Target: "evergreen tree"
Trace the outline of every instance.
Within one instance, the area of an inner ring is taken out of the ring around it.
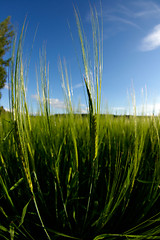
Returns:
[[[13,26],[11,24],[10,20],[10,16],[8,16],[4,21],[0,23],[0,89],[2,89],[5,85],[6,80],[7,76],[6,67],[9,66],[9,61],[10,63],[11,58],[6,59],[4,58],[7,51],[10,49],[13,35],[14,35]],[[1,97],[1,92],[0,94],[0,99]]]

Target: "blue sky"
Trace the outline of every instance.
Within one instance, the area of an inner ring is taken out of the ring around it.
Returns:
[[[160,110],[160,0],[113,0],[101,0],[103,20],[103,69],[102,92],[102,111],[121,114],[126,113],[132,113],[133,105],[132,107],[133,91],[135,92],[137,112],[139,115],[144,109],[147,114],[154,112],[159,114]],[[33,112],[37,112],[36,68],[38,72],[40,67],[39,54],[45,44],[46,48],[47,60],[49,64],[50,94],[51,109],[56,113],[65,111],[65,103],[63,91],[61,85],[61,75],[58,67],[60,58],[66,60],[68,70],[73,91],[73,102],[76,107],[80,101],[82,111],[85,112],[87,108],[87,104],[84,96],[83,80],[80,73],[75,51],[76,50],[82,67],[82,61],[80,46],[73,5],[77,7],[79,11],[90,48],[92,54],[92,30],[91,26],[89,1],[81,0],[47,0],[43,1],[29,0],[8,0],[2,1],[0,11],[0,22],[4,20],[7,16],[11,16],[11,21],[18,33],[20,33],[25,17],[27,17],[27,30],[24,45],[24,60],[29,58],[30,51],[36,30],[38,28],[32,52],[28,76],[27,93],[29,105]],[[8,86],[7,83],[5,87],[2,91],[2,98],[0,102],[6,109],[9,108],[8,101]],[[98,14],[100,13],[100,0],[90,0],[91,5],[96,7]],[[74,39],[74,43],[71,38],[71,31]],[[82,68],[82,75],[85,70]],[[70,24],[70,29],[68,23]]]

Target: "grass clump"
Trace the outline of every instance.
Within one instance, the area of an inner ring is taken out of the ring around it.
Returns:
[[[16,56],[12,58],[11,77],[11,116],[0,115],[0,212],[0,238],[5,239],[84,239],[160,239],[160,230],[159,226],[160,212],[159,202],[160,196],[160,147],[159,143],[160,125],[160,117],[139,117],[135,116],[125,117],[115,117],[111,115],[102,115],[100,109],[100,103],[103,61],[103,48],[97,13],[91,9],[92,28],[93,32],[94,80],[92,80],[87,50],[80,18],[76,8],[75,13],[81,45],[84,68],[84,84],[87,91],[89,114],[85,116],[75,115],[72,102],[66,65],[60,64],[64,91],[66,99],[68,115],[50,115],[49,92],[49,81],[47,71],[45,55],[41,60],[41,92],[37,85],[39,100],[40,112],[39,116],[30,116],[26,98],[23,59],[23,28]],[[43,96],[41,101],[40,92]]]

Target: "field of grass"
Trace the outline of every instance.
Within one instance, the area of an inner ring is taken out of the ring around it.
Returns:
[[[65,96],[67,104],[68,114],[55,116],[50,114],[49,97],[49,83],[46,76],[46,69],[43,65],[41,69],[42,101],[39,93],[39,116],[30,116],[27,105],[24,78],[22,55],[23,29],[19,43],[16,56],[12,58],[11,75],[11,113],[0,115],[0,239],[30,239],[35,240],[44,239],[77,239],[81,240],[120,239],[160,239],[160,144],[160,117],[139,117],[135,115],[128,118],[124,116],[114,118],[112,115],[100,115],[100,103],[102,72],[102,50],[100,44],[100,31],[98,25],[97,15],[92,19],[95,66],[95,93],[93,90],[89,75],[90,70],[79,17],[75,9],[77,24],[81,43],[84,66],[84,82],[88,99],[89,114],[85,116],[75,115],[72,106],[67,70],[66,67],[63,75],[63,65],[60,65]]]

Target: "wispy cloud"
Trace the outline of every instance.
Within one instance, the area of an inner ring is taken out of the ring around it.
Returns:
[[[71,88],[75,89],[83,87],[83,85],[84,84],[80,83],[75,85]]]
[[[151,51],[159,47],[160,47],[160,24],[156,25],[150,33],[142,40],[140,48],[141,51]]]
[[[107,38],[120,32],[126,30],[130,29],[130,27],[144,31],[143,30],[146,19],[151,20],[156,19],[156,20],[160,19],[160,3],[153,0],[154,1],[146,0],[148,1],[142,0],[129,1],[125,0],[127,1],[121,1],[121,3],[120,4],[117,0],[117,4],[112,5],[108,2],[107,1],[103,3],[102,7],[104,27],[104,34],[105,38]],[[114,23],[115,21],[114,28],[113,25],[105,25],[111,22]],[[102,12],[98,11],[98,16],[101,17],[101,13]],[[89,14],[88,15],[87,19],[89,20],[90,19]]]
[[[153,1],[141,1],[137,0],[132,2],[130,6],[129,4],[125,5],[119,4],[117,8],[116,7],[116,12],[125,16],[129,18],[135,19],[144,18],[152,17],[156,18],[159,17],[160,11],[160,5],[157,4]]]
[[[159,17],[160,11],[160,6],[153,1],[137,1],[133,2],[133,5],[137,7],[137,8],[141,10],[136,11],[133,16],[136,18],[152,17],[156,18]]]
[[[73,86],[71,86],[71,93],[73,96],[73,90],[83,87],[83,85],[84,84],[81,83],[77,84]]]
[[[134,11],[131,5],[132,4],[115,4],[111,6],[107,1],[102,5],[102,11],[104,26],[104,38],[107,39],[108,39],[108,37],[118,34],[120,32],[132,28],[130,27],[137,29],[141,29],[138,22],[136,22],[136,20],[134,16]],[[101,19],[101,11],[98,11],[98,15]],[[91,19],[91,18],[88,13],[88,15],[87,20]],[[114,23],[114,27],[113,25]]]
[[[130,20],[125,18],[113,15],[106,15],[105,19],[109,21],[117,22],[128,25],[138,28],[140,28],[137,24]]]

